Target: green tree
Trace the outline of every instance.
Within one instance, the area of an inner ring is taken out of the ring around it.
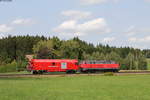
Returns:
[[[134,67],[134,55],[130,52],[125,59],[126,60],[124,60],[127,67],[127,69],[132,70]]]
[[[47,40],[49,41],[45,40],[43,42],[43,40],[39,42],[35,45],[34,44],[33,50],[37,57],[38,58],[45,59],[49,59],[47,58],[52,59],[53,59],[57,56],[54,48],[54,44],[53,40]]]
[[[62,56],[63,58],[67,58],[70,59],[68,58],[73,59],[78,59],[81,51],[79,50],[81,50],[80,46],[78,42],[73,40],[69,40],[67,41],[63,41],[61,47],[60,47]]]
[[[106,55],[105,60],[110,60],[115,61],[119,63],[121,63],[121,59],[120,55],[113,51],[112,52]]]

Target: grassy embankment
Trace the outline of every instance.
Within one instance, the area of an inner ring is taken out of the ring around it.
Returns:
[[[150,100],[150,75],[137,75],[133,76],[87,76],[67,77],[60,77],[40,78],[1,78],[0,81],[0,100]]]

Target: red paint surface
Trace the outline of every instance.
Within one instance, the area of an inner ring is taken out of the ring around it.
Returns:
[[[48,72],[64,72],[68,70],[78,70],[78,64],[77,66],[78,61],[76,60],[62,59],[64,60],[58,59],[32,59],[30,62],[29,66],[28,67],[29,70],[44,70]],[[62,63],[66,63],[66,68],[62,68],[62,64],[61,66]]]
[[[82,68],[91,69],[89,68],[93,69],[97,69],[95,68],[100,69],[119,69],[120,65],[119,67],[119,64],[80,64],[81,69]]]
[[[79,68],[88,69],[119,69],[120,65],[118,64],[82,64],[78,65],[78,60],[62,59],[33,59],[29,62],[28,69],[28,70],[32,71],[33,70],[39,71],[37,70],[43,70],[49,72],[66,72],[68,70],[73,70],[77,71]],[[66,68],[62,68],[62,63],[66,63]]]

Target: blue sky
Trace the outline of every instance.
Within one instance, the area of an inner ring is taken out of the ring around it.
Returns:
[[[69,39],[77,35],[80,39],[96,44],[100,43],[118,47],[123,46],[130,46],[135,48],[146,49],[150,49],[150,0],[12,0],[11,2],[4,0],[0,2],[0,37],[4,37],[9,34],[14,35],[24,35],[28,34],[33,35],[43,35],[52,37],[53,36],[57,36],[63,39]]]

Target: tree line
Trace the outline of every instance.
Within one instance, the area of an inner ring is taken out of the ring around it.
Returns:
[[[121,69],[130,70],[143,70],[147,69],[147,67],[146,58],[150,58],[150,50],[144,50],[136,49],[128,47],[119,47],[121,48],[116,47],[112,47],[108,45],[105,45],[99,44],[95,46],[95,45],[91,43],[87,43],[86,41],[81,40],[77,37],[72,38],[74,39],[66,40],[61,40],[57,37],[48,38],[43,36],[32,36],[26,35],[28,36],[10,36],[0,39],[0,67],[3,66],[5,67],[5,65],[16,62],[17,66],[23,68],[24,70],[27,63],[27,62],[25,58],[25,55],[32,54],[36,55],[34,57],[38,59],[78,59],[79,61],[84,60],[111,60],[115,61],[121,65]]]

